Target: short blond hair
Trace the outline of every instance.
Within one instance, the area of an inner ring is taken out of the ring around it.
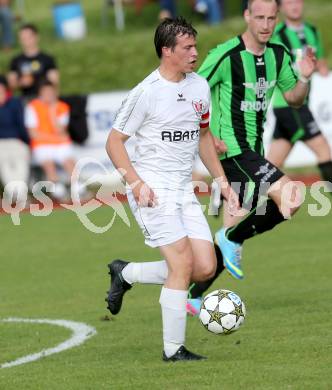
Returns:
[[[255,0],[248,0],[247,5],[247,9],[250,10],[251,10],[252,4],[253,4]],[[263,0],[261,1],[270,2],[275,2],[278,7],[279,7],[280,3],[280,0]]]

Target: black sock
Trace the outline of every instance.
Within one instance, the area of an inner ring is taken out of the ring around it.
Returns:
[[[329,182],[328,187],[329,190],[332,191],[332,161],[326,161],[328,162],[320,163],[319,162],[318,167],[322,176],[323,180]]]
[[[214,277],[207,281],[203,282],[193,283],[190,288],[189,291],[189,298],[197,298],[202,297],[205,291],[211,286],[214,281],[221,273],[224,270],[223,257],[219,248],[217,245],[214,245],[216,253],[217,261],[217,268]]]
[[[269,199],[261,205],[252,210],[243,220],[233,227],[227,230],[227,238],[232,241],[242,244],[245,240],[250,238],[256,235],[272,229],[277,225],[285,220],[285,219],[278,209],[278,207],[272,199]],[[266,208],[265,212],[261,211]]]

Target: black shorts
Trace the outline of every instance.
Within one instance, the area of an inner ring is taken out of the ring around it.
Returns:
[[[305,105],[298,109],[289,107],[279,108],[275,108],[274,112],[276,119],[276,123],[273,135],[273,139],[284,139],[288,140],[292,144],[299,140],[304,141],[311,139],[321,134],[318,126],[308,106],[309,105]]]
[[[262,156],[256,152],[249,150],[244,152],[240,155],[221,160],[226,176],[233,189],[238,193],[241,207],[250,210],[256,208],[258,202],[263,195],[265,197],[270,185],[279,180],[285,174]]]

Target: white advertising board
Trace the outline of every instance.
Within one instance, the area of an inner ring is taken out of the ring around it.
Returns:
[[[76,147],[76,158],[89,157],[98,161],[112,172],[112,166],[106,153],[105,148],[106,139],[112,126],[115,115],[125,97],[129,91],[116,91],[114,92],[96,93],[88,96],[87,110],[88,120],[89,136],[87,141],[83,147]],[[314,75],[312,82],[310,97],[310,106],[315,118],[324,134],[332,146],[332,73],[327,77],[322,77],[318,75]],[[286,162],[286,166],[291,167],[296,167],[315,164],[315,156],[303,143],[297,142]],[[265,149],[267,152],[269,145],[275,120],[271,108],[267,116],[264,138]],[[196,171],[202,174],[206,172],[205,168],[199,160],[195,167]],[[127,143],[127,147],[129,154],[133,153],[134,147],[134,139],[130,139]],[[93,163],[90,168],[92,172],[96,171],[96,167]]]

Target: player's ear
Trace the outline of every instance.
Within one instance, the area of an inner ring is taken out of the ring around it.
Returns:
[[[244,18],[247,24],[248,22],[249,24],[250,16],[250,12],[248,8],[246,8],[244,12]]]
[[[169,47],[164,46],[163,48],[162,46],[162,57],[169,57],[171,53],[172,49]]]

